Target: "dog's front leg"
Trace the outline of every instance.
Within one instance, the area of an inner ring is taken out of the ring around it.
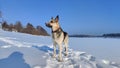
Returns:
[[[68,40],[67,38],[64,42],[65,46],[65,56],[69,55],[68,54]]]
[[[53,58],[57,57],[56,56],[56,43],[54,41],[53,46],[54,49],[53,54]]]
[[[62,44],[59,44],[59,60],[57,61],[62,62],[63,61],[62,56]]]

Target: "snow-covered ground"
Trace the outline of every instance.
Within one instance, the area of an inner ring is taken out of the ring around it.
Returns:
[[[98,59],[104,59],[112,61],[119,62],[120,64],[120,38],[70,38],[70,45],[72,46],[69,46],[75,50],[85,51],[86,52],[93,55]],[[76,46],[73,46],[74,45]]]
[[[69,54],[67,57],[63,55],[63,62],[58,62],[57,59],[59,58],[53,58],[51,57],[53,49],[52,46],[52,42],[51,37],[46,36],[36,36],[27,34],[12,32],[8,32],[0,30],[0,68],[120,68],[120,49],[119,51],[120,45],[120,39],[116,39],[108,38],[107,39],[103,38],[70,38],[69,41]]]

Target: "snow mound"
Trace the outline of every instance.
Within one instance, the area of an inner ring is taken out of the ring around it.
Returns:
[[[95,57],[87,55],[87,54],[83,52],[70,50],[69,53],[69,55],[67,57],[63,55],[63,62],[58,62],[57,59],[49,57],[47,58],[47,67],[45,68],[98,68],[96,66]],[[47,55],[49,56],[49,54]]]

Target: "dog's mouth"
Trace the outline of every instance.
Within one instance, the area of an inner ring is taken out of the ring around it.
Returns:
[[[45,23],[46,26],[50,28],[52,27],[49,23]]]

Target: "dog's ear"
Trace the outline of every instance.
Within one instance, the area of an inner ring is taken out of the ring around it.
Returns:
[[[59,15],[57,15],[55,19],[56,22],[60,21],[59,20]]]

